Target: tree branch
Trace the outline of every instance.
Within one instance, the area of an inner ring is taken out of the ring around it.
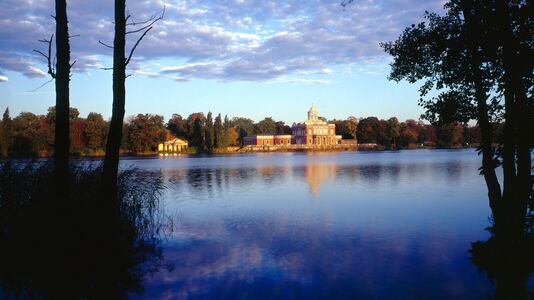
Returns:
[[[164,7],[160,16],[158,18],[156,14],[152,16],[147,20],[143,22],[141,22],[135,23],[137,22],[128,23],[127,26],[135,26],[137,25],[148,24],[142,27],[131,31],[128,31],[124,34],[128,34],[140,32],[150,27],[155,23],[158,21],[163,19],[165,12],[165,7]]]
[[[35,48],[33,51],[42,55],[47,60],[48,72],[49,73],[53,80],[56,76],[51,59],[51,52],[53,37],[54,35],[52,34],[50,39],[49,40],[45,39],[37,40],[40,42],[48,44],[48,55],[39,50],[35,50]]]
[[[113,49],[113,46],[108,45],[101,41],[101,40],[97,41],[102,45],[111,49]]]
[[[54,80],[54,78],[52,78],[46,82],[42,84],[38,87],[32,90],[28,91],[29,92],[34,92],[46,85]]]
[[[149,27],[140,37],[135,44],[131,50],[127,60],[126,59],[125,66],[127,66],[128,65],[134,52],[136,48],[139,44],[140,42],[144,37],[153,27]]]

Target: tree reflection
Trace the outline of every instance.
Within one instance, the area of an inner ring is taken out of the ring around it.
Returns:
[[[163,215],[159,205],[160,193],[163,187],[160,174],[130,170],[122,171],[119,177],[119,210],[114,219],[106,222],[96,204],[99,188],[100,168],[78,167],[71,170],[72,181],[70,206],[66,207],[52,206],[54,192],[51,188],[51,165],[31,163],[24,166],[14,166],[10,163],[4,163],[0,168],[0,299],[124,299],[129,293],[142,291],[142,280],[146,273],[156,270],[161,259],[160,234],[165,228]],[[152,268],[147,268],[147,262],[151,262]]]
[[[470,250],[471,254],[471,261],[478,267],[479,271],[486,273],[490,281],[495,284],[495,299],[534,299],[534,290],[528,291],[528,281],[534,270],[534,236],[532,232],[534,228],[530,222],[527,227],[527,231],[523,239],[519,240],[509,238],[501,236],[497,237],[494,233],[493,229],[496,224],[487,229],[491,232],[491,237],[485,241],[479,241],[473,242]],[[531,213],[534,208],[531,206]]]

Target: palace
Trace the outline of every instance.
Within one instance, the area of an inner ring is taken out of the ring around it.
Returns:
[[[317,110],[313,104],[308,112],[308,119],[301,123],[294,124],[291,129],[292,133],[291,135],[262,135],[248,136],[244,138],[244,146],[260,146],[279,145],[277,146],[296,144],[294,145],[319,146],[329,146],[336,145],[341,143],[341,136],[335,134],[335,124],[329,124],[325,121],[319,118]]]

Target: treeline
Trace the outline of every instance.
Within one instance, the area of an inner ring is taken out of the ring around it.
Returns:
[[[210,111],[206,114],[198,112],[190,114],[187,118],[175,113],[166,123],[162,115],[142,114],[129,117],[123,125],[123,138],[121,144],[121,152],[135,154],[152,153],[157,150],[158,143],[177,137],[189,141],[189,152],[214,152],[223,151],[228,147],[236,147],[242,145],[244,137],[257,134],[291,134],[291,127],[282,121],[276,121],[269,116],[258,122],[242,117],[229,118],[220,114],[214,116]],[[346,139],[356,139],[360,144],[375,143],[382,149],[402,149],[423,145],[433,147],[450,148],[476,144],[480,142],[480,133],[478,127],[470,127],[456,123],[436,126],[413,120],[399,121],[394,117],[387,120],[370,117],[360,119],[351,116],[345,120],[331,120],[327,122],[336,124],[336,133]],[[46,115],[37,115],[24,111],[14,118],[10,116],[8,107],[4,112],[0,126],[0,154],[4,157],[46,156],[53,153],[56,108],[50,107]],[[91,112],[85,118],[80,116],[78,109],[70,108],[69,118],[70,122],[71,154],[78,155],[103,155],[107,137],[109,122],[99,113]]]
[[[456,148],[468,146],[474,146],[480,143],[480,131],[478,126],[469,126],[455,122],[447,124],[426,124],[421,121],[417,121],[410,119],[400,123],[396,117],[389,118],[388,120],[379,119],[375,117],[368,117],[359,120],[356,126],[355,132],[350,134],[346,132],[341,133],[344,138],[354,138],[355,135],[359,144],[368,143],[376,143],[379,147],[387,149],[403,149],[423,146],[442,148]],[[342,123],[353,122],[349,125],[341,126],[340,130],[344,130],[344,128],[354,128],[354,120],[339,121]],[[336,122],[336,128],[338,127]]]
[[[47,156],[52,154],[54,149],[55,116],[56,112],[54,107],[50,107],[46,115],[36,115],[30,112],[21,112],[18,116],[11,118],[8,107],[4,112],[0,126],[0,153],[2,157],[18,157]],[[70,107],[69,116],[70,138],[70,153],[76,155],[104,155],[104,150],[107,140],[107,135],[109,124],[100,113],[91,112],[84,118],[80,116],[78,109]],[[152,151],[157,143],[165,139],[165,132],[164,120],[162,116],[146,114],[140,114],[129,118],[123,127],[123,136],[121,148],[123,152],[140,153]]]

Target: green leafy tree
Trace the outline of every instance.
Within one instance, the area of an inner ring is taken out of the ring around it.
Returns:
[[[138,114],[138,115],[129,119],[128,125],[128,131],[131,149],[133,152],[140,153],[155,150],[158,143],[164,140],[165,132],[163,117],[159,115],[143,114]]]
[[[368,118],[361,119],[357,126],[356,135],[357,133],[357,138],[359,143],[378,143],[378,130],[379,122],[378,118],[374,117],[366,117]]]
[[[394,147],[394,148],[398,147],[397,144],[400,134],[401,127],[399,122],[397,118],[393,117],[387,120],[386,135],[387,133],[387,142],[386,147],[391,148],[389,147]]]
[[[242,144],[243,142],[243,138],[249,135],[255,134],[254,133],[254,124],[253,120],[247,118],[239,117],[235,117],[231,120],[238,133],[239,138],[239,143]]]
[[[32,156],[37,155],[40,148],[43,148],[46,143],[46,132],[42,129],[40,117],[30,112],[21,112],[18,116],[13,119],[13,141],[12,150],[15,155],[22,156]]]
[[[286,135],[291,134],[291,127],[287,125],[282,121],[277,121],[275,124],[275,133],[281,135]]]
[[[255,124],[255,133],[258,134],[275,134],[276,130],[276,122],[271,117],[267,117]]]
[[[104,144],[104,140],[106,129],[106,123],[103,118],[101,114],[93,112],[90,112],[87,117],[85,122],[84,129],[84,134],[86,141],[87,147],[93,150],[97,150],[103,148]]]
[[[186,124],[187,124],[188,140],[191,146],[196,147],[200,149],[203,143],[203,129],[206,119],[202,112],[196,112],[198,113],[193,113],[188,116]]]

